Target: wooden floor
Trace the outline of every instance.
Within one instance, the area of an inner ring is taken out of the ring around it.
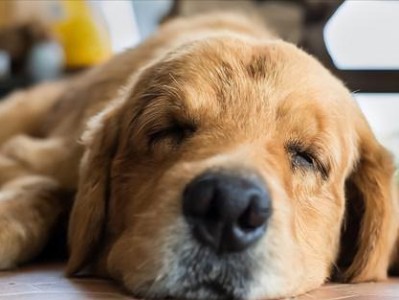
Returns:
[[[40,266],[32,266],[24,267],[12,272],[0,272],[0,300],[5,299],[32,300],[40,299],[63,300],[98,299],[133,299],[122,293],[118,287],[109,282],[95,279],[68,279],[63,276],[63,264],[46,264],[41,263]],[[354,300],[384,300],[399,299],[399,279],[381,283],[373,283],[353,285],[346,285],[340,284],[328,285],[319,289],[297,298],[299,300],[337,299]]]

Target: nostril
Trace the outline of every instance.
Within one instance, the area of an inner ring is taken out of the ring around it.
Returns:
[[[215,190],[211,181],[205,179],[197,182],[192,183],[185,189],[183,197],[184,198],[183,207],[183,211],[186,216],[197,218],[202,218],[207,217],[211,211],[211,207],[215,205],[212,201],[214,194]]]
[[[250,199],[248,206],[238,220],[238,225],[244,230],[251,230],[256,229],[264,225],[268,218],[270,214],[270,208],[267,201],[262,201],[261,196],[257,195],[253,195]]]

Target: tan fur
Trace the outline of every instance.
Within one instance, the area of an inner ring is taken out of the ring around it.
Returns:
[[[64,90],[64,84],[61,82],[57,83],[48,83],[36,86],[26,91],[18,91],[13,93],[2,101],[0,105],[0,144],[4,142],[11,137],[17,134],[24,133],[35,135],[37,134],[42,123],[44,114],[46,114],[50,108],[60,96]]]
[[[249,176],[256,172],[267,184],[273,200],[273,214],[266,234],[251,250],[251,256],[256,260],[251,279],[245,282],[245,294],[232,285],[228,296],[255,299],[293,296],[318,287],[330,278],[336,265],[345,280],[356,282],[385,279],[391,261],[398,230],[398,207],[393,195],[393,166],[391,157],[377,141],[347,89],[314,59],[297,48],[274,37],[260,26],[238,15],[216,14],[172,21],[163,25],[159,32],[141,45],[114,58],[104,65],[62,83],[27,90],[0,104],[0,116],[13,114],[13,118],[0,117],[0,123],[11,122],[11,130],[0,130],[3,143],[0,150],[0,181],[2,185],[0,203],[0,245],[9,244],[10,248],[0,248],[0,263],[3,268],[19,264],[35,256],[44,245],[58,214],[68,209],[72,199],[57,202],[55,196],[71,189],[76,191],[69,227],[70,256],[67,273],[71,275],[88,268],[92,274],[113,277],[138,297],[174,297],[219,299],[200,290],[191,294],[181,290],[190,274],[181,265],[181,257],[197,250],[181,212],[181,196],[186,184],[204,171],[217,169]],[[310,149],[318,159],[314,169],[303,169],[292,165],[291,145]],[[42,92],[46,100],[35,104],[35,111],[29,108],[16,109],[21,97],[38,99]],[[181,139],[171,134],[158,134],[176,123],[185,128]],[[24,240],[18,240],[16,231],[21,232],[37,245],[30,249]],[[214,266],[206,280],[220,280],[220,269]],[[24,187],[29,178],[36,180],[34,194]],[[357,220],[360,227],[351,238],[349,227]],[[349,236],[356,247],[347,247],[344,236]],[[44,213],[29,215],[33,211],[55,211],[54,215]],[[351,257],[348,263],[339,265],[340,258]],[[348,204],[358,210],[358,214],[349,213]]]

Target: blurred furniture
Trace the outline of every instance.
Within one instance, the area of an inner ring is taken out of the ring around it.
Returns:
[[[108,29],[100,9],[99,3],[83,0],[54,0],[50,1],[40,0],[16,0],[12,1],[0,1],[0,45],[1,57],[0,66],[11,66],[7,69],[0,71],[0,97],[14,89],[24,87],[45,80],[56,79],[70,72],[74,72],[103,62],[112,56],[111,44]]]
[[[1,96],[16,88],[28,85],[32,80],[28,71],[28,65],[32,63],[32,51],[36,45],[49,43],[51,40],[48,30],[43,24],[33,20],[29,21],[0,26],[0,51],[3,53],[2,58],[2,63],[8,66],[2,73],[0,79],[0,96]]]

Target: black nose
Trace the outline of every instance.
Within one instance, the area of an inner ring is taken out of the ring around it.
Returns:
[[[189,224],[196,239],[202,243],[211,247],[219,253],[241,251],[245,249],[258,240],[265,233],[268,218],[271,214],[271,203],[269,195],[265,186],[256,178],[252,179],[237,175],[207,172],[196,178],[187,185],[183,195],[183,212]]]

